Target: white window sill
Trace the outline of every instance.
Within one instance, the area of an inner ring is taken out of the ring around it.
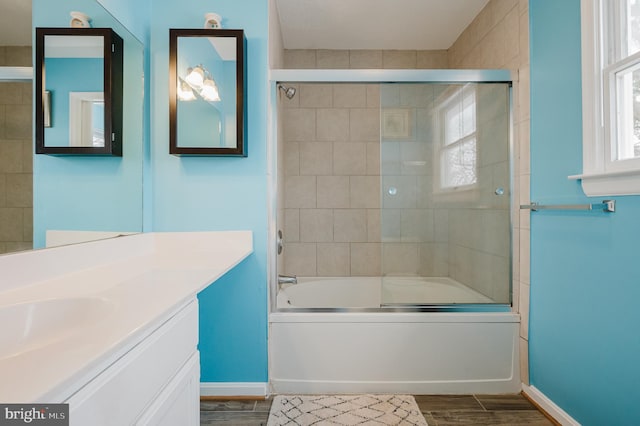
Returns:
[[[573,180],[581,180],[582,189],[587,196],[605,196],[628,195],[640,195],[640,170],[630,170],[626,171],[591,173],[586,173],[578,175],[572,175],[567,178]]]

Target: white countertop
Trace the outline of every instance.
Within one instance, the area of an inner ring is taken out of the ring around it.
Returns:
[[[251,231],[217,232],[148,233],[63,247],[0,256],[0,320],[11,320],[18,315],[3,315],[3,309],[15,309],[17,305],[29,304],[36,324],[40,313],[48,324],[73,324],[56,331],[43,334],[14,350],[10,341],[0,339],[0,403],[64,402],[75,390],[72,384],[83,380],[88,381],[158,327],[211,283],[253,252]],[[2,324],[4,334],[10,325]],[[50,321],[45,315],[54,315]]]

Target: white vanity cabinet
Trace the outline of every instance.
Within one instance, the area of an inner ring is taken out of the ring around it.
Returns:
[[[132,348],[110,365],[104,365],[104,369],[86,384],[78,383],[82,387],[65,401],[69,406],[70,425],[77,426],[170,425],[199,425],[199,354],[197,350],[198,334],[198,306],[196,298],[180,309],[168,318],[152,325],[149,330],[133,343]]]

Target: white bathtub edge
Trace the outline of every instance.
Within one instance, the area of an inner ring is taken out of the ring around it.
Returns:
[[[489,323],[520,323],[520,314],[512,312],[283,312],[269,313],[269,323],[319,323],[339,323],[344,322],[355,323],[359,322],[394,323],[398,322],[409,323]]]

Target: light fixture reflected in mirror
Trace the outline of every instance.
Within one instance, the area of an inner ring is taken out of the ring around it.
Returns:
[[[205,100],[210,101],[220,101],[219,91],[213,79],[206,79],[203,84],[200,94]]]
[[[177,90],[177,96],[180,101],[191,101],[196,99],[194,92],[190,85],[185,81],[180,79]]]
[[[200,65],[192,68],[187,68],[187,74],[185,78],[186,82],[193,87],[198,89],[202,87],[204,82],[204,76],[205,72],[203,67]]]
[[[184,79],[179,78],[177,90],[178,99],[182,101],[191,101],[197,99],[197,95],[204,100],[210,102],[217,102],[221,100],[218,88],[214,80],[206,69],[201,65],[196,65],[198,66],[188,68],[187,73]]]

